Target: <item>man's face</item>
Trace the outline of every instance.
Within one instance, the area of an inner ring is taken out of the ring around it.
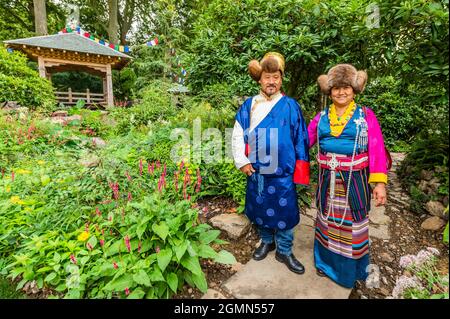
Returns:
[[[333,87],[331,90],[331,98],[334,104],[339,107],[339,106],[343,107],[349,105],[350,103],[354,98],[355,94],[353,88],[350,86],[347,86],[343,87]]]
[[[259,82],[261,86],[261,90],[268,96],[271,96],[276,93],[281,89],[282,81],[282,79],[281,72],[279,71],[272,73],[270,73],[263,71],[260,79]]]

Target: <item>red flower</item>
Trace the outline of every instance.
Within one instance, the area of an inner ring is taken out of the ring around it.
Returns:
[[[160,252],[160,248],[158,245],[155,249],[156,253],[159,253]]]
[[[103,247],[104,245],[104,241],[105,240],[101,239],[98,241],[100,242],[100,246]]]
[[[132,199],[132,195],[129,191],[128,193],[128,201],[131,201]]]
[[[89,250],[92,251],[93,250],[93,246],[89,243],[86,244],[86,245]]]
[[[118,269],[118,264],[115,262],[113,262],[113,265],[114,269]]]
[[[196,192],[198,193],[200,190],[202,179],[200,174],[200,170],[198,168],[197,171],[197,179]]]
[[[127,297],[130,293],[130,291],[128,287],[126,288],[125,289],[125,293]]]
[[[96,213],[100,218],[102,215],[98,207],[96,207]]]
[[[141,249],[141,241],[139,241],[138,244],[138,253],[140,253]]]
[[[74,255],[72,253],[70,256],[70,259],[73,264],[77,264],[77,261]]]

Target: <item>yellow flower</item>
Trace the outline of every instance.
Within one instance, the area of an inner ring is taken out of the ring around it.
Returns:
[[[86,241],[89,237],[89,233],[85,231],[84,231],[78,236],[78,240],[81,241]]]
[[[8,194],[11,190],[11,187],[10,186],[6,186],[6,191]]]
[[[32,171],[23,169],[19,169],[14,173],[19,174],[31,174],[31,172]]]
[[[19,196],[12,196],[10,199],[11,203],[15,204],[19,204],[21,205],[25,204],[25,202],[21,200]]]
[[[38,160],[37,163],[42,166],[43,165],[45,164],[45,161],[41,160]]]

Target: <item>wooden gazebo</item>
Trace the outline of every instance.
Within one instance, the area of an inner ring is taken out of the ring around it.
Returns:
[[[41,77],[48,78],[50,81],[53,73],[69,71],[83,71],[103,78],[103,94],[97,94],[88,92],[72,92],[70,88],[68,92],[56,92],[58,101],[68,105],[76,104],[77,100],[83,99],[88,104],[105,104],[111,106],[114,104],[112,76],[112,69],[121,69],[131,60],[130,56],[75,33],[64,33],[53,35],[32,37],[28,38],[4,41],[7,47],[24,52],[31,59],[38,62],[39,73]]]

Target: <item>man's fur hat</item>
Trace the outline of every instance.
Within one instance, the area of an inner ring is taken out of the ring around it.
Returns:
[[[248,65],[248,70],[250,75],[255,81],[259,81],[261,77],[262,72],[264,71],[269,73],[273,73],[279,70],[283,76],[284,75],[285,63],[284,57],[280,53],[274,52],[267,52],[259,63],[257,60],[251,60]]]
[[[364,90],[368,77],[367,73],[364,71],[359,71],[353,66],[349,64],[338,64],[329,70],[327,75],[324,74],[319,76],[317,80],[321,90],[325,95],[330,95],[332,87],[338,87],[351,86],[355,93],[360,93]]]

